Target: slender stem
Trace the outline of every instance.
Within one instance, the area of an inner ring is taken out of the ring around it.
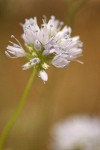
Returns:
[[[8,122],[1,134],[0,137],[0,150],[4,149],[3,148],[3,146],[5,142],[10,131],[14,125],[22,110],[24,106],[26,100],[29,92],[34,78],[37,73],[37,69],[34,69],[30,78],[24,92],[18,106],[16,110],[11,118]]]
[[[67,7],[67,12],[68,16],[67,17],[67,21],[68,25],[70,25],[73,29],[75,18],[77,14],[80,10],[88,1],[89,0],[78,0],[80,1],[69,0],[68,2],[67,0],[68,9]]]

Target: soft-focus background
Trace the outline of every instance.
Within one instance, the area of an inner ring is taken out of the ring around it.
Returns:
[[[99,116],[100,114],[100,17],[100,0],[71,0],[71,5],[69,0],[5,0],[0,0],[0,133],[7,122],[12,115],[18,104],[21,96],[23,92],[29,78],[31,74],[32,70],[22,71],[21,66],[27,61],[24,59],[10,59],[5,56],[4,52],[8,43],[10,39],[10,35],[13,34],[22,42],[23,42],[21,38],[22,30],[20,23],[24,23],[25,18],[37,16],[40,25],[43,15],[46,15],[49,20],[51,15],[55,15],[57,19],[64,21],[64,23],[73,26],[73,35],[79,35],[84,43],[84,52],[83,57],[79,58],[84,62],[84,66],[73,61],[68,68],[62,69],[58,69],[51,67],[48,69],[49,80],[45,85],[37,76],[34,82],[27,101],[25,106],[20,116],[12,130],[9,135],[5,145],[5,149],[8,148],[12,150],[47,150],[50,139],[49,133],[51,125],[55,122],[65,118],[70,115],[81,114],[86,114],[94,116],[94,115]],[[80,6],[74,12],[74,5],[76,9],[77,4]],[[79,2],[82,1],[82,4]]]

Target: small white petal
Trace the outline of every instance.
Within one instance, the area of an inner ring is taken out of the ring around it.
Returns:
[[[69,65],[70,61],[69,61],[64,57],[66,56],[61,55],[57,55],[53,58],[52,63],[53,65],[58,68],[63,68]]]
[[[45,82],[48,81],[48,77],[47,73],[43,70],[42,69],[39,73],[39,77]]]
[[[54,49],[47,49],[43,51],[43,55],[47,55],[52,54],[56,52],[57,51],[53,48]]]
[[[45,49],[47,50],[44,50],[42,54],[45,55],[49,55],[50,50],[49,49]]]
[[[82,49],[78,48],[74,48],[70,50],[69,49],[67,58],[69,61],[73,60],[82,55]]]
[[[32,67],[32,64],[31,66],[30,62],[27,63],[22,66],[23,71],[24,70],[26,70]]]

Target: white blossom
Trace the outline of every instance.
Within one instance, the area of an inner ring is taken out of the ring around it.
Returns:
[[[17,39],[13,36],[11,37],[14,38],[17,42],[17,44],[10,42],[12,45],[13,46],[9,45],[7,46],[7,50],[5,53],[8,57],[13,58],[21,57],[25,57],[29,60],[28,61],[25,65],[22,66],[23,70],[25,70],[33,67],[34,68],[38,68],[40,72],[42,69],[45,73],[46,68],[47,70],[49,65],[50,67],[50,64],[58,68],[62,68],[67,67],[70,63],[72,61],[76,61],[82,63],[80,60],[77,60],[78,57],[82,55],[82,48],[83,44],[80,40],[80,38],[79,36],[71,37],[71,28],[67,26],[63,26],[64,23],[57,20],[53,15],[48,22],[47,20],[45,16],[44,16],[42,25],[40,26],[38,26],[37,19],[36,17],[28,19],[26,19],[24,24],[22,24],[23,32],[22,37],[25,43],[25,48],[23,48],[23,47]],[[41,76],[41,78],[44,82],[44,80]]]
[[[18,44],[16,44],[12,42],[9,42],[13,45],[12,46],[8,45],[7,47],[7,51],[5,53],[7,56],[11,58],[24,57],[26,56],[26,52],[25,51],[17,39],[13,36],[11,37],[14,38],[17,40]]]
[[[50,146],[52,150],[85,150],[99,150],[100,148],[100,119],[96,118],[91,118],[87,116],[75,116],[77,117],[72,117],[65,120],[59,123],[55,124],[53,128],[52,129],[51,135],[53,140]]]

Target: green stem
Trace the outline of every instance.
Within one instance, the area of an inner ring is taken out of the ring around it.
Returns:
[[[14,125],[22,110],[24,106],[26,100],[29,92],[34,78],[37,73],[37,69],[34,69],[30,78],[24,92],[18,106],[16,110],[11,118],[8,122],[1,134],[0,137],[0,150],[4,149],[3,148],[3,146],[5,142],[10,131]]]
[[[67,7],[67,12],[68,16],[67,17],[67,21],[68,25],[70,25],[73,29],[75,18],[77,14],[80,10],[88,1],[89,0],[81,0],[77,1],[71,0],[73,1],[70,0],[68,2],[67,0],[68,9]]]

